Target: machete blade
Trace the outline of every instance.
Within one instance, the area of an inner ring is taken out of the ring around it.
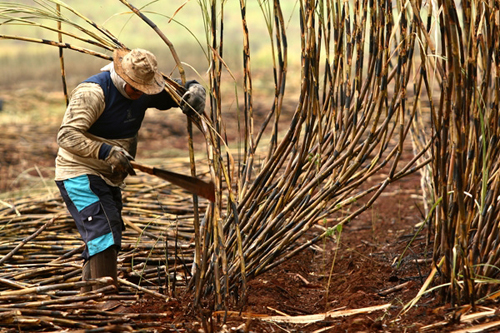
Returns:
[[[156,176],[182,188],[183,188],[192,193],[205,198],[211,201],[211,202],[215,202],[215,187],[213,182],[206,182],[200,179],[193,177],[154,167],[143,165],[133,161],[130,161],[133,168],[147,173]]]

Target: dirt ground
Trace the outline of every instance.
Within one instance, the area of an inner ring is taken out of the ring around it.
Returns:
[[[193,310],[191,297],[180,295],[166,303],[150,297],[144,297],[130,311],[143,312],[159,312],[171,314],[159,331],[194,332],[204,328],[203,322],[207,323],[207,318],[215,318],[210,324],[218,331],[287,332],[418,332],[423,326],[449,319],[450,308],[441,304],[436,294],[426,294],[405,316],[399,316],[404,305],[414,298],[431,269],[432,243],[427,242],[427,229],[423,230],[410,245],[399,265],[397,261],[416,232],[415,225],[422,221],[419,174],[414,174],[391,185],[387,189],[370,209],[344,227],[339,242],[333,237],[304,251],[278,267],[250,281],[247,302],[242,308],[230,307],[233,312],[229,313],[224,324],[224,314]],[[33,135],[37,128],[36,124],[17,125],[0,123],[0,131],[3,142],[0,154],[1,192],[8,191],[22,185],[18,176],[35,164],[49,168],[53,166],[57,147],[55,137],[59,123],[52,120]],[[170,149],[185,149],[186,139],[184,118],[179,112],[166,119],[156,113],[146,119],[140,134],[139,157],[160,157],[164,153],[166,137]],[[333,310],[359,309],[391,303],[387,310],[382,310],[307,324],[281,324],[246,318],[257,315],[290,316],[314,315]],[[446,332],[458,328],[459,324],[451,324],[432,331]],[[365,186],[380,182],[384,175],[380,175],[369,180]],[[409,147],[402,158],[407,161],[413,157]],[[321,225],[310,230],[309,237],[321,231]],[[32,145],[39,147],[34,151],[27,148]],[[196,142],[201,142],[201,138],[197,136]],[[363,205],[362,200],[355,205]]]
[[[323,329],[327,332],[416,332],[422,327],[444,319],[443,315],[437,315],[432,312],[439,304],[435,294],[426,296],[406,316],[398,316],[402,309],[418,292],[430,270],[430,259],[432,252],[432,244],[427,244],[427,230],[423,231],[412,243],[398,268],[397,261],[416,232],[415,225],[421,221],[421,200],[419,196],[420,180],[417,173],[391,186],[368,211],[346,225],[341,234],[339,247],[334,238],[308,249],[276,268],[249,282],[248,303],[241,309],[231,309],[245,313],[265,315],[283,315],[298,316],[319,314],[333,310],[359,309],[391,303],[391,307],[387,310],[318,322],[313,324],[292,325],[288,324],[266,323],[256,319],[248,321],[239,316],[227,318],[227,328],[245,328],[255,332],[312,332]],[[170,310],[172,314],[172,323],[178,328],[196,328],[195,322],[202,324],[201,314],[186,307],[191,300],[174,301],[166,305],[147,298],[137,308],[137,312]],[[221,327],[223,320],[222,314],[215,326]],[[319,227],[311,230],[310,235],[320,231]],[[391,292],[392,287],[402,288]],[[369,183],[381,181],[374,178]],[[438,331],[447,331],[444,326]]]

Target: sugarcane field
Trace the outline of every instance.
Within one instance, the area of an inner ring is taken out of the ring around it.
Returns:
[[[494,1],[176,0],[88,0],[0,0],[0,332],[500,332],[500,145],[500,2]]]

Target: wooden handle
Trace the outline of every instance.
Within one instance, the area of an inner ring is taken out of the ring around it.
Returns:
[[[130,161],[130,163],[133,168],[149,174],[154,175],[154,167],[148,166],[141,164],[138,163],[134,161]]]

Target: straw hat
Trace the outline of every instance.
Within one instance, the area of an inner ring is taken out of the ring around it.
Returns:
[[[115,49],[113,56],[115,70],[118,75],[134,88],[139,90],[146,94],[152,95],[159,93],[165,89],[165,83],[163,77],[157,70],[157,61],[155,56],[149,51],[141,49],[134,49],[131,51],[127,49],[119,48],[121,49]]]

